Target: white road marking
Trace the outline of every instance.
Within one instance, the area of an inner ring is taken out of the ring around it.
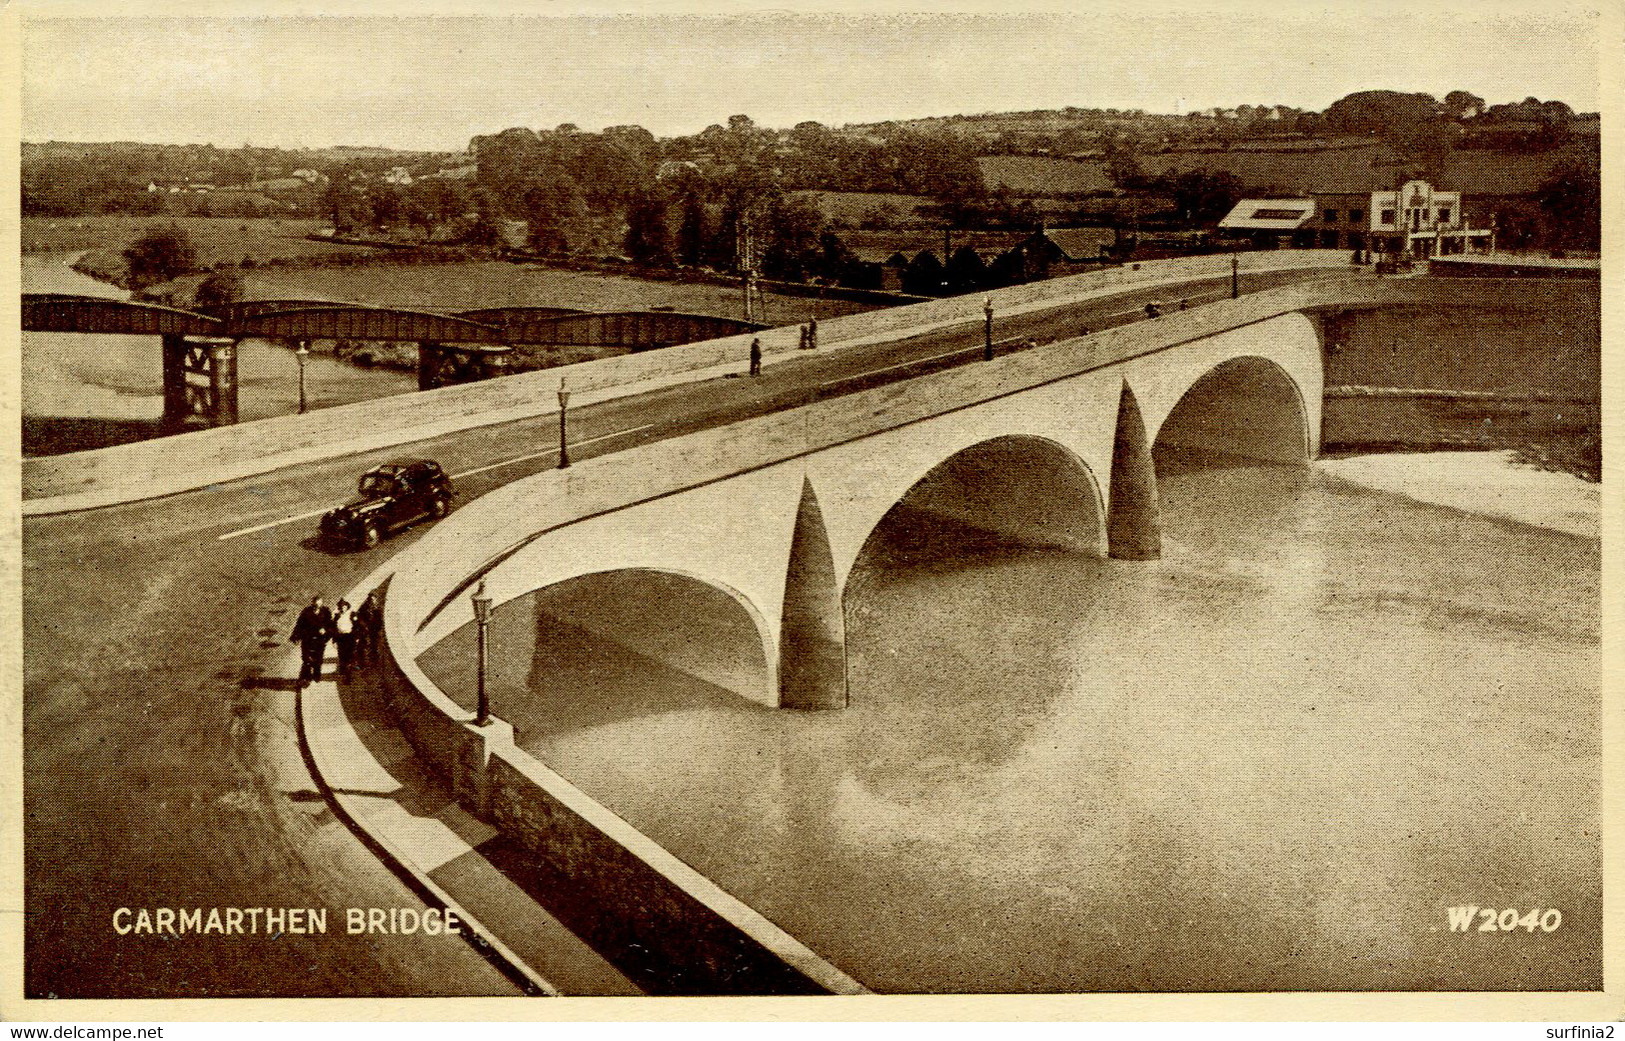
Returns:
[[[961,348],[938,355],[914,359],[877,369],[850,374],[820,383],[820,387],[846,382],[869,375],[878,374],[963,354],[976,352],[986,349],[982,346]],[[995,347],[1027,339],[1019,336],[995,341]]]
[[[308,512],[264,523],[217,536],[217,541],[224,541],[319,516],[340,504],[335,503],[320,507]],[[556,447],[505,460],[452,475],[453,480],[461,479],[491,470],[557,453]],[[582,446],[649,429],[654,425],[648,424],[575,442],[573,446]]]
[[[321,515],[334,507],[330,505],[321,507],[306,513],[265,523],[218,536],[217,540],[222,541],[266,530],[271,528]]]
[[[452,475],[452,479],[456,480],[502,467],[557,453],[556,447],[487,465]],[[580,441],[572,442],[572,446],[587,445],[619,436],[640,432],[651,428],[655,424],[648,424]]]
[[[819,383],[820,387],[845,382],[864,376],[884,373],[894,370],[976,351],[983,348],[969,347],[929,357],[911,360],[877,369],[852,374]],[[1211,297],[1215,298],[1228,296],[1228,291],[1221,290],[1182,298],[1191,303]],[[1142,315],[1145,311],[1143,306],[1107,315],[1107,319],[1133,315]],[[1021,341],[1025,341],[1028,337],[1017,336],[995,341],[995,346]]]

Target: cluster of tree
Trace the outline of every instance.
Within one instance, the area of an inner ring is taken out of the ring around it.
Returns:
[[[1540,186],[1534,196],[1544,222],[1541,237],[1547,246],[1590,251],[1599,249],[1601,238],[1601,198],[1599,173],[1593,168],[1578,164],[1565,164],[1554,171]]]
[[[480,212],[494,213],[496,207],[482,197],[482,193],[460,181],[440,178],[428,178],[404,185],[375,180],[354,180],[344,176],[332,178],[321,194],[320,211],[332,221],[337,232],[345,235],[366,232],[414,231],[425,240],[439,229],[452,227],[449,237],[460,239],[474,238]]]
[[[1045,265],[1032,266],[1029,262],[1028,247],[1024,242],[985,260],[977,250],[967,245],[953,251],[945,264],[934,251],[924,250],[909,258],[894,253],[887,266],[900,267],[901,288],[904,292],[925,296],[949,296],[1005,287],[1049,276]]]
[[[931,223],[961,229],[1036,230],[1042,226],[1043,219],[1032,199],[1015,197],[1007,188],[1002,186],[991,191],[978,194],[956,194],[916,209],[917,216]]]
[[[636,126],[611,127],[595,135],[566,124],[549,132],[517,128],[474,139],[470,149],[477,160],[476,195],[469,201],[480,227],[489,228],[493,219],[524,221],[531,248],[545,252],[568,252],[574,245],[571,231],[584,220],[614,218],[624,223],[623,250],[636,263],[655,266],[681,265],[731,271],[752,267],[768,278],[796,280],[815,278],[851,284],[874,280],[872,265],[857,264],[814,205],[791,194],[806,187],[934,195],[967,213],[984,192],[974,154],[949,136],[895,128],[881,135],[853,135],[807,121],[786,132],[760,128],[747,115],[736,115],[695,135],[663,141]]]
[[[198,212],[213,215],[250,216],[258,209],[285,213],[287,207],[245,192],[202,202],[188,190],[195,186],[244,189],[262,181],[289,177],[297,169],[340,178],[353,174],[372,178],[395,166],[403,166],[415,174],[433,172],[454,158],[445,154],[338,148],[295,150],[250,147],[223,149],[210,145],[153,145],[134,143],[71,144],[51,142],[23,144],[20,164],[22,212],[26,215],[75,216],[108,213]],[[167,189],[178,185],[184,191],[173,198]]]
[[[129,287],[138,290],[170,280],[197,269],[197,250],[184,230],[174,224],[150,229],[128,245],[122,252],[128,273]]]
[[[1452,90],[1441,101],[1429,94],[1380,90],[1359,92],[1336,101],[1311,123],[1316,133],[1378,136],[1406,148],[1431,139],[1448,143],[1459,138],[1478,147],[1552,147],[1568,138],[1575,118],[1572,109],[1562,101],[1541,101],[1531,96],[1520,102],[1488,106],[1483,98],[1466,91]]]
[[[1121,186],[1140,194],[1168,200],[1171,210],[1164,214],[1145,213],[1145,218],[1152,223],[1162,223],[1188,228],[1213,226],[1243,198],[1248,187],[1229,171],[1208,172],[1202,169],[1152,176],[1143,175],[1137,165],[1124,171]]]
[[[156,213],[161,202],[146,191],[147,181],[115,169],[104,170],[82,159],[41,159],[23,165],[20,172],[21,213],[25,216],[73,216],[108,213]]]

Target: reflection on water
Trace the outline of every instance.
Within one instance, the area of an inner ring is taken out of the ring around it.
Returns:
[[[682,665],[706,646],[744,655],[755,638],[747,618],[720,594],[658,586],[640,601],[636,627],[614,620],[610,603],[584,587],[525,598],[497,613],[495,704],[528,749],[676,854],[872,988],[882,991],[1589,988],[1600,986],[1598,544],[1363,491],[1304,469],[1188,470],[1164,460],[1164,559],[1148,564],[990,545],[970,555],[946,549],[956,533],[889,532],[860,565],[847,594],[851,708],[831,714],[764,710]],[[1447,907],[1561,908],[1563,928],[1535,936],[1449,932]],[[424,664],[449,690],[469,689],[466,632],[426,654]],[[638,634],[660,618],[659,647]]]

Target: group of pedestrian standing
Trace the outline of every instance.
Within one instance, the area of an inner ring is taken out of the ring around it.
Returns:
[[[381,604],[375,591],[357,609],[341,597],[330,610],[319,593],[298,615],[288,641],[299,644],[301,653],[301,666],[298,681],[299,689],[320,680],[328,642],[333,643],[336,649],[339,674],[347,679],[358,659],[370,661],[374,657],[376,640],[381,628]]]

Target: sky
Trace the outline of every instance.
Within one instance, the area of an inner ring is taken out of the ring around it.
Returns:
[[[549,15],[509,15],[476,0],[395,0],[396,17],[340,17],[379,7],[346,0],[273,6],[188,0],[185,17],[165,16],[162,0],[127,0],[114,18],[88,0],[21,0],[21,139],[311,147],[345,144],[431,150],[461,150],[472,136],[518,126],[639,124],[662,136],[695,132],[740,112],[769,127],[811,119],[832,125],[918,116],[1080,106],[1168,112],[1244,104],[1284,104],[1317,110],[1356,90],[1470,91],[1496,103],[1536,96],[1591,111],[1599,107],[1598,50],[1603,33],[1594,5],[1498,0],[1325,0],[1312,4],[1250,0],[1066,3],[1044,0],[940,3],[924,15],[891,1],[783,0],[769,10],[741,0],[694,3],[554,3],[530,8]]]

